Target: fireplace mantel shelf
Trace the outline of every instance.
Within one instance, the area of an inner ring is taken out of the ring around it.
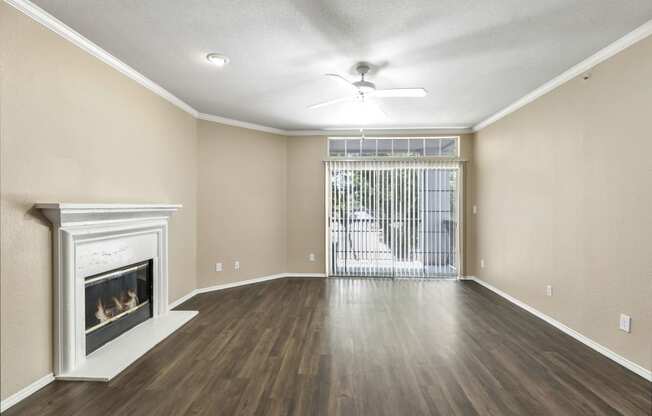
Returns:
[[[177,210],[183,206],[179,204],[141,204],[95,203],[68,203],[59,202],[55,203],[38,203],[34,206],[39,209],[51,209],[75,211],[75,210],[94,211],[108,211],[141,210],[149,210],[153,211],[160,210]]]
[[[90,203],[68,203],[59,202],[55,203],[37,203],[34,207],[42,211],[53,224],[62,226],[83,223],[88,223],[140,219],[168,217],[174,212],[182,208],[181,204],[124,204]]]

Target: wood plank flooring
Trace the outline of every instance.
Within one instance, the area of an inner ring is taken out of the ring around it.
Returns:
[[[200,315],[145,355],[110,383],[54,382],[6,412],[2,416],[25,415],[478,415],[651,415],[652,403],[651,384],[475,283],[450,281],[290,278],[195,296],[178,309],[200,310]]]

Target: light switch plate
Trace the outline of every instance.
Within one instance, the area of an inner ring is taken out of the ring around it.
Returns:
[[[621,313],[620,317],[620,321],[619,328],[623,331],[629,333],[631,332],[631,317],[627,315]]]
[[[484,259],[481,259],[480,262],[480,267],[483,268],[485,267],[485,264]]]
[[[473,205],[472,208],[472,212],[473,214],[477,214],[478,209],[476,205]]]

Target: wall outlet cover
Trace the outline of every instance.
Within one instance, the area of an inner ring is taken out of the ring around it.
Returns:
[[[215,271],[217,272],[221,272],[223,269],[222,263],[220,262],[216,263],[215,264]]]
[[[240,268],[240,263],[239,261],[235,261],[234,264],[234,270],[239,270]]]
[[[485,267],[485,264],[484,259],[481,259],[480,262],[480,267],[483,268]]]
[[[310,253],[309,256],[309,261],[314,262],[315,260],[315,255],[314,253]]]
[[[547,285],[546,290],[546,295],[548,296],[552,296],[553,294],[553,287],[551,285]]]

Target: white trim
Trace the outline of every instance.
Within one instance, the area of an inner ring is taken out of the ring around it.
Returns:
[[[332,273],[331,266],[333,252],[332,254],[330,244],[331,234],[330,224],[333,209],[331,205],[332,201],[329,200],[330,194],[330,190],[332,186],[331,179],[331,171],[329,163],[323,163],[324,169],[324,245],[324,270],[326,271],[325,275],[328,277]],[[329,155],[329,141],[327,138],[326,143],[326,155]]]
[[[247,122],[232,119],[209,114],[202,113],[198,113],[196,117],[201,120],[209,121],[221,124],[238,127],[270,133],[280,135],[286,135],[290,133],[285,130]]]
[[[170,303],[169,302],[168,309],[170,311],[188,300],[189,300],[197,294],[197,289],[193,289],[193,290],[176,300]]]
[[[361,126],[359,127],[332,127],[321,129],[324,131],[333,132],[348,131],[352,131],[359,132],[361,128],[367,131],[380,131],[385,130],[394,132],[398,130],[408,130],[412,134],[414,134],[414,131],[422,130],[426,131],[437,130],[466,130],[472,128],[472,126],[431,126],[393,127],[369,127]]]
[[[466,234],[465,207],[466,198],[464,183],[465,185],[465,167],[464,163],[460,162],[457,178],[457,190],[456,194],[457,200],[457,236],[456,240],[457,260],[457,274],[456,279],[459,280],[465,271],[464,263],[465,259],[464,254],[466,243],[465,238]],[[458,140],[458,154],[460,151],[459,137]]]
[[[279,274],[271,275],[234,282],[216,285],[197,289],[196,292],[197,294],[204,293],[232,288],[247,285],[268,281],[273,280],[280,279],[286,277],[285,273],[281,273]]]
[[[50,373],[37,380],[27,386],[14,394],[1,401],[0,406],[0,412],[3,412],[10,408],[42,388],[49,384],[55,380],[53,373]]]
[[[287,277],[292,278],[290,277],[305,278],[313,277],[318,278],[324,278],[328,276],[324,273],[287,273],[283,274],[286,275],[283,277]]]
[[[195,117],[197,117],[198,111],[162,87],[97,45],[44,10],[28,0],[3,0],[7,3],[34,20],[62,37],[115,69],[171,103]]]
[[[521,108],[565,83],[586,72],[597,65],[647,37],[652,35],[652,19],[645,23],[626,35],[600,50],[596,53],[557,76],[498,112],[473,126],[473,132],[477,132]]]
[[[467,276],[461,279],[466,280],[473,281],[488,289],[519,307],[539,318],[601,354],[642,377],[648,381],[652,381],[652,371],[645,368],[627,359],[587,337],[549,316],[532,307],[484,281],[476,277],[471,276]]]
[[[363,127],[354,128],[350,127],[344,128],[328,128],[313,130],[283,130],[285,135],[290,136],[328,136],[332,137],[343,136],[359,136],[361,128],[366,132],[371,132],[375,135],[456,135],[473,133],[473,126],[449,127],[417,127],[400,126],[396,127],[382,127],[378,128],[370,127]]]
[[[235,282],[223,284],[202,288],[196,290],[197,294],[221,290],[268,281],[273,280],[280,279],[288,277],[325,277],[325,274],[315,273],[281,273],[279,274],[271,275]]]
[[[198,294],[221,290],[258,283],[273,280],[291,277],[308,277],[323,278],[327,277],[325,273],[281,273],[279,274],[271,275],[239,281],[195,289],[168,305],[170,310],[189,300]]]
[[[361,128],[328,128],[312,130],[294,130],[277,128],[204,113],[198,113],[196,117],[201,120],[209,121],[221,124],[265,132],[279,135],[292,136],[344,136],[359,135]],[[402,127],[380,128],[364,128],[365,131],[371,131],[375,134],[396,135],[416,134],[421,135],[450,135],[469,134],[473,132],[472,126],[462,127],[412,127],[400,126]]]

